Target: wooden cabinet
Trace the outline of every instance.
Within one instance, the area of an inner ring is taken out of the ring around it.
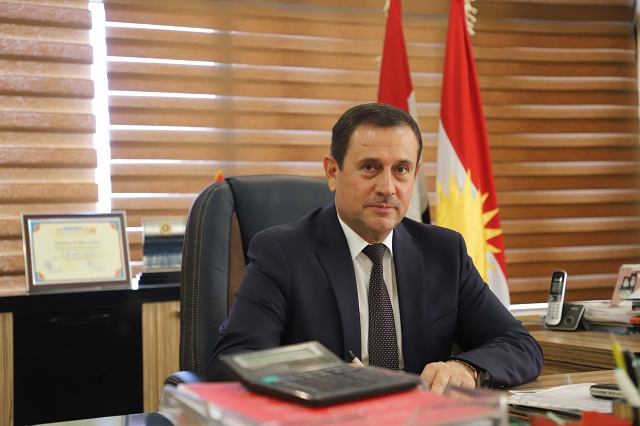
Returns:
[[[168,302],[144,303],[142,307],[143,351],[143,378],[144,400],[144,412],[155,412],[159,410],[159,399],[162,391],[164,380],[173,373],[179,371],[180,301],[170,301]]]
[[[164,379],[179,369],[179,284],[107,291],[81,292],[0,297],[0,426],[49,423],[80,419],[156,411]],[[33,406],[33,398],[41,399],[41,392],[49,396],[42,397],[43,403]]]

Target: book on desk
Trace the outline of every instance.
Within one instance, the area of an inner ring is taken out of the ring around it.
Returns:
[[[178,426],[206,425],[237,426],[253,425],[288,426],[325,425],[366,426],[413,425],[450,425],[470,422],[474,425],[500,425],[506,417],[504,395],[499,392],[480,391],[473,396],[466,392],[466,399],[454,399],[450,396],[441,396],[419,389],[319,408],[309,407],[252,393],[237,382],[180,385],[176,387],[166,385],[162,394],[160,411]]]

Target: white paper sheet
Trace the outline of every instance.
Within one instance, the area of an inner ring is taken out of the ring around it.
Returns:
[[[568,410],[595,411],[605,413],[612,413],[612,401],[600,398],[596,398],[590,395],[590,387],[595,383],[584,383],[556,387],[542,390],[524,391],[512,391],[508,399],[508,404],[547,409]]]
[[[611,306],[609,301],[589,301],[587,302],[581,302],[586,308],[584,315],[584,320],[596,323],[613,323],[630,324],[630,320],[631,318],[640,316],[640,311],[632,309],[632,305],[630,301],[622,301],[619,306]]]

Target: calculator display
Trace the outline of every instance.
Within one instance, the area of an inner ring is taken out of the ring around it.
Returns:
[[[320,358],[321,354],[316,353],[310,348],[300,348],[302,349],[277,352],[263,353],[258,352],[250,355],[246,355],[236,358],[236,361],[245,368],[252,369],[259,369],[268,367],[274,364],[288,363],[294,361],[307,360],[311,358],[318,358],[318,363],[322,363],[326,361]]]

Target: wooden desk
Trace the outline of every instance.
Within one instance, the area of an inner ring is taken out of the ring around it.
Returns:
[[[540,343],[544,354],[544,364],[541,376],[564,373],[573,373],[602,370],[610,370],[616,368],[611,348],[611,338],[609,334],[605,333],[581,331],[575,332],[568,332],[544,330],[531,331],[532,336]],[[640,352],[640,335],[616,335],[623,350],[630,350],[634,352]]]
[[[614,383],[615,381],[613,374],[613,370],[603,370],[599,371],[595,371],[578,373],[565,374],[561,374],[542,376],[535,380],[513,388],[511,390],[519,391],[550,388],[552,387],[572,384],[589,383]]]

